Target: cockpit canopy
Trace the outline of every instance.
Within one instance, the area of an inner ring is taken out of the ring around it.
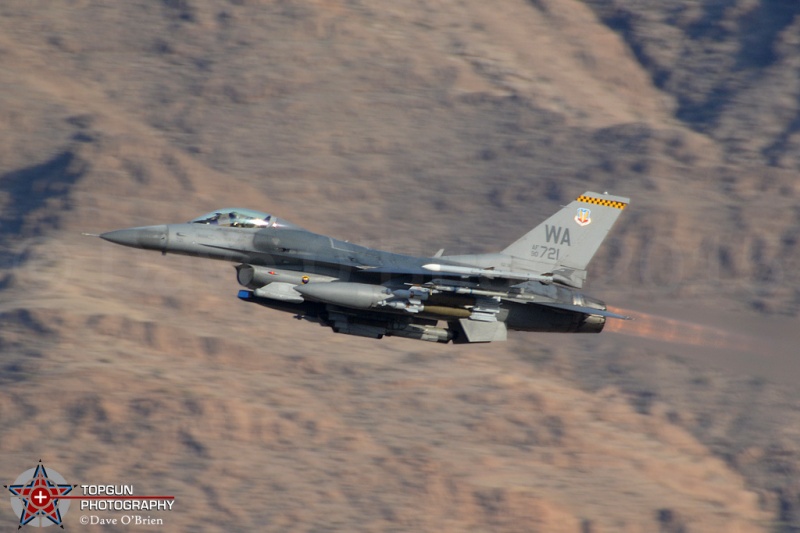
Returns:
[[[274,223],[273,217],[271,215],[253,210],[238,208],[226,208],[206,214],[191,221],[193,223],[214,225],[228,227],[255,228],[265,228]]]

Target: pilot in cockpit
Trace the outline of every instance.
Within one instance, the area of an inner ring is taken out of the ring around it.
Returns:
[[[209,217],[204,219],[201,223],[213,225],[218,225],[219,221],[220,213],[214,213],[213,215]]]
[[[216,225],[224,227],[249,228],[266,228],[270,226],[273,218],[267,214],[255,211],[242,209],[230,210],[232,209],[226,209],[207,214],[192,221],[192,222],[201,224]]]

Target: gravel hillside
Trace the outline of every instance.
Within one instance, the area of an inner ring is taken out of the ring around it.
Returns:
[[[770,0],[645,3],[631,1],[511,0],[506,2],[402,0],[379,6],[363,1],[177,0],[123,2],[12,0],[0,4],[0,415],[0,472],[6,485],[40,460],[75,483],[133,484],[138,492],[175,494],[174,512],[161,515],[170,531],[296,531],[785,532],[800,531],[800,362],[795,362],[800,332],[800,182],[800,7]],[[308,229],[371,246],[417,254],[497,251],[585,190],[607,191],[633,199],[591,267],[589,292],[638,317],[594,337],[512,333],[507,344],[442,346],[401,339],[377,341],[351,337],[237,302],[234,269],[223,263],[134,251],[81,235],[140,225],[184,221],[218,207],[241,206],[274,213]],[[0,523],[16,528],[11,506],[2,504]],[[65,518],[67,528],[80,528],[77,506]]]

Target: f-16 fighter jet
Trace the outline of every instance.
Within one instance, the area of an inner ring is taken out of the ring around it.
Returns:
[[[114,243],[137,248],[237,262],[237,280],[245,289],[238,292],[239,300],[287,312],[330,328],[335,332],[378,339],[393,336],[443,343],[475,343],[507,340],[507,331],[599,333],[608,318],[629,319],[609,311],[603,302],[579,292],[586,279],[586,268],[629,199],[588,191],[498,253],[472,255],[417,257],[372,249],[308,231],[285,220],[262,212],[237,208],[218,209],[186,223],[129,228],[104,233],[99,237]]]

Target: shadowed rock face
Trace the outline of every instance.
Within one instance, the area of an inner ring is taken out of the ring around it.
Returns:
[[[675,116],[690,127],[717,140],[727,153],[727,158],[738,163],[755,160],[767,166],[797,170],[799,162],[796,149],[800,135],[800,108],[797,104],[800,84],[793,73],[798,65],[798,44],[795,38],[800,28],[800,8],[796,3],[765,0],[753,2],[732,0],[719,2],[678,2],[665,5],[644,7],[625,0],[610,2],[588,2],[599,18],[623,38],[658,88],[675,98],[677,106]]]
[[[0,139],[0,420],[0,472],[10,481],[41,459],[75,483],[132,483],[138,492],[176,494],[175,512],[165,517],[169,528],[228,530],[745,531],[791,531],[799,526],[797,420],[796,324],[798,311],[797,65],[797,9],[784,2],[653,3],[552,1],[489,3],[469,0],[456,9],[423,0],[387,4],[194,1],[179,2],[65,3],[26,2],[0,6]],[[236,303],[235,272],[227,265],[118,247],[78,234],[185,221],[214,208],[239,205],[276,214],[307,228],[363,244],[418,254],[496,251],[511,242],[559,206],[589,188],[633,198],[590,270],[590,292],[639,316],[639,320],[590,339],[520,333],[505,344],[459,347],[349,338],[277,313]],[[10,505],[0,505],[0,522],[15,524]],[[65,523],[76,526],[79,513],[72,509]]]
[[[6,199],[0,225],[2,232],[0,239],[7,243],[15,238],[40,236],[47,232],[51,232],[60,226],[59,218],[71,208],[68,202],[70,190],[87,170],[87,164],[76,157],[75,152],[68,150],[57,154],[43,163],[9,172],[0,177],[0,191]],[[40,220],[25,221],[28,215],[39,216]]]

